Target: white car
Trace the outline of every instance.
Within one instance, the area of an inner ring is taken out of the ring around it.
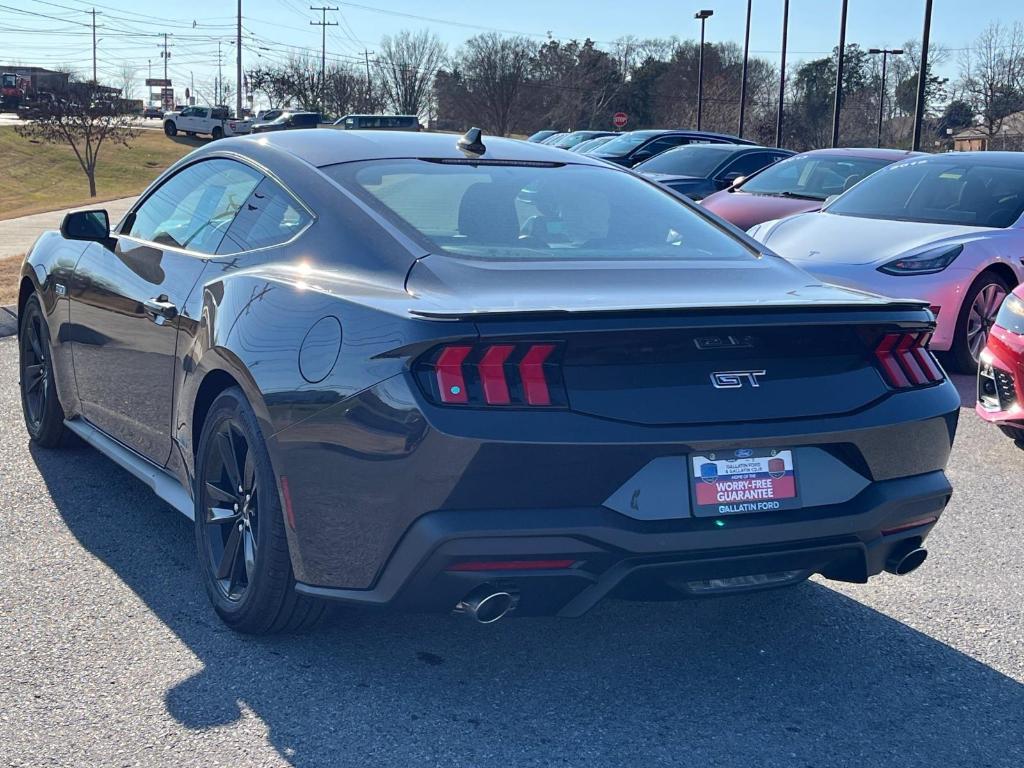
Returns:
[[[821,213],[806,213],[753,226],[748,233],[778,254],[826,282],[898,298],[917,298],[927,301],[937,317],[937,329],[929,344],[934,351],[948,351],[951,364],[965,372],[974,372],[999,308],[1007,293],[1024,279],[1024,155],[1008,152],[974,152],[916,157],[891,165],[871,175],[825,206]]]
[[[208,135],[216,140],[226,136],[243,135],[250,132],[252,123],[248,120],[231,118],[226,107],[209,107],[189,106],[178,112],[168,112],[163,115],[164,132],[168,136],[172,137],[183,131],[187,136]]]

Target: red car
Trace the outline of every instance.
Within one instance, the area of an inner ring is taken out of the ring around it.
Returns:
[[[827,197],[840,194],[867,176],[892,163],[920,153],[892,149],[839,148],[815,150],[799,154],[770,166],[725,190],[706,197],[702,203],[706,208],[735,225],[746,230],[757,224],[801,213],[820,210]]]
[[[978,401],[975,411],[985,420],[996,425],[1009,437],[1015,440],[1024,440],[1024,378],[1024,285],[1017,287],[1004,301],[989,332],[987,344],[980,357],[978,377]]]

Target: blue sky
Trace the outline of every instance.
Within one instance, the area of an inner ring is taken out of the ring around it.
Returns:
[[[217,66],[217,40],[221,38],[225,78],[232,76],[234,62],[233,31],[235,0],[102,0],[0,0],[0,58],[24,64],[71,64],[87,75],[91,69],[91,7],[97,8],[99,79],[113,81],[123,62],[129,62],[144,78],[152,61],[154,77],[163,73],[158,34],[171,32],[170,74],[178,87],[194,80],[199,90],[211,89]],[[354,61],[364,48],[375,50],[382,35],[408,28],[429,27],[454,49],[467,37],[489,27],[534,35],[611,41],[627,33],[638,37],[695,36],[699,29],[692,12],[704,7],[716,11],[707,26],[708,41],[742,41],[746,0],[645,0],[636,4],[603,0],[512,0],[500,3],[486,0],[364,0],[348,3],[333,1],[341,10],[327,15],[340,25],[329,28],[327,48],[329,57]],[[319,50],[320,30],[308,23],[321,15],[299,0],[243,0],[245,66],[286,56],[291,47]],[[847,40],[868,47],[895,46],[921,35],[924,0],[850,0]],[[956,50],[966,47],[988,23],[997,19],[1007,23],[1024,18],[1019,0],[994,0],[973,4],[957,0],[935,0],[932,41],[954,50],[943,74],[956,75]],[[841,0],[791,0],[789,62],[826,55],[837,42]],[[777,61],[779,56],[782,0],[754,0],[751,52]]]

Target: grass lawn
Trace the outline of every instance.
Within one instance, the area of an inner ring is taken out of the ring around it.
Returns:
[[[0,306],[8,306],[17,303],[17,279],[19,275],[23,257],[0,259]]]
[[[40,144],[19,136],[13,127],[0,127],[0,166],[4,182],[0,186],[0,220],[57,209],[88,204],[90,200],[87,180],[70,145]],[[165,167],[206,141],[182,136],[171,138],[156,130],[142,130],[129,147],[105,143],[101,149],[97,166],[97,202],[139,194]]]

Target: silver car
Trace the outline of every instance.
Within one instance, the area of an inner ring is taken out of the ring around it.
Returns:
[[[915,157],[880,170],[828,204],[820,213],[807,213],[751,227],[751,235],[788,260],[825,281],[889,296],[927,300],[937,317],[937,328],[930,344],[934,351],[948,351],[951,364],[966,372],[974,371],[995,316],[1006,294],[1024,279],[1024,220],[1024,155],[1006,152],[976,152]]]

